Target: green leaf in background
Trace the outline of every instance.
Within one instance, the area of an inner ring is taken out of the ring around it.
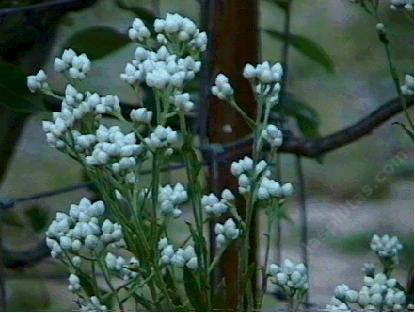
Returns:
[[[44,111],[46,110],[41,95],[31,93],[28,89],[26,83],[27,75],[17,66],[6,62],[0,61],[0,105],[4,105],[8,107],[13,111],[26,113]]]
[[[39,207],[35,206],[30,208],[29,208],[24,211],[24,214],[29,223],[29,224],[33,230],[37,233],[39,233],[46,229],[50,222],[49,217],[48,211],[46,209]]]
[[[204,311],[205,305],[204,307],[203,300],[203,295],[201,291],[200,286],[193,272],[185,266],[184,268],[183,266],[183,278],[185,290],[189,300],[196,311]]]
[[[405,132],[412,140],[413,142],[414,138],[414,134],[412,130],[410,129],[404,124],[400,122],[395,122],[391,124],[393,125],[397,125],[401,127]]]
[[[137,17],[141,19],[147,26],[152,25],[156,17],[152,11],[148,9],[141,7],[136,6],[132,3],[135,1],[116,0],[116,4],[120,9],[127,10],[131,12]]]
[[[24,226],[24,222],[20,215],[16,212],[12,210],[10,210],[2,213],[0,217],[0,222],[6,225],[15,227],[19,228],[23,228]]]
[[[266,0],[269,2],[275,5],[284,10],[286,10],[288,7],[288,0]]]
[[[290,44],[299,52],[312,60],[316,62],[325,68],[327,72],[334,72],[334,65],[330,57],[324,49],[320,44],[306,37],[301,35],[291,34],[287,35],[279,31],[273,30],[266,30],[264,31],[273,38],[279,40],[284,41],[288,39]]]
[[[131,42],[128,36],[119,32],[111,27],[103,26],[94,26],[78,31],[63,44],[63,48],[71,48],[79,53],[86,53],[91,60],[95,60],[100,59],[116,51]]]
[[[314,139],[320,137],[319,129],[320,123],[320,119],[317,112],[309,105],[301,100],[297,99],[293,94],[287,93],[283,96],[279,104],[275,107],[275,111],[277,111],[296,120],[299,130],[301,131],[305,138]]]

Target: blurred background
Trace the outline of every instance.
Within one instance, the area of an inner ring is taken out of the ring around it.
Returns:
[[[48,74],[49,82],[55,90],[63,92],[64,82],[53,70],[53,59],[72,43],[94,50],[97,55],[87,82],[88,87],[102,94],[117,94],[123,102],[134,104],[135,96],[130,87],[118,78],[133,55],[134,45],[125,42],[124,36],[136,14],[144,18],[176,11],[197,21],[204,15],[197,0],[130,0],[64,1],[57,7],[46,7],[58,1],[0,0],[0,60],[8,64],[1,66],[0,127],[0,200],[5,204],[9,200],[78,184],[85,181],[82,169],[67,156],[47,146],[40,122],[51,114],[38,109],[28,112],[17,104],[37,104],[36,99],[26,97],[25,85],[17,85],[19,73],[32,74],[42,67]],[[392,122],[403,121],[402,114],[393,117],[368,136],[328,154],[321,160],[303,159],[306,200],[308,214],[309,258],[311,277],[311,301],[322,306],[329,301],[336,285],[343,283],[356,288],[361,285],[363,263],[376,261],[368,248],[373,233],[397,235],[405,245],[397,277],[405,281],[413,259],[413,142]],[[309,1],[291,0],[291,32],[311,42],[311,48],[291,47],[289,51],[287,90],[306,106],[306,115],[314,133],[305,136],[323,136],[350,125],[396,96],[383,48],[377,37],[375,22],[363,9],[347,0],[319,0]],[[49,257],[34,265],[10,269],[7,265],[7,251],[28,251],[37,246],[55,211],[68,209],[70,204],[92,192],[86,188],[17,204],[1,214],[1,239],[4,263],[0,274],[6,285],[8,309],[21,311],[72,310],[76,307],[67,288],[67,274],[65,269]],[[401,11],[389,9],[389,0],[381,0],[380,15],[388,29],[393,57],[400,79],[407,72],[413,72],[413,21]],[[278,5],[279,0],[259,1],[260,52],[262,60],[281,61],[284,42],[275,34],[284,30],[285,13]],[[298,201],[294,200],[288,204],[289,221],[282,222],[283,245],[282,256],[300,261]],[[298,183],[294,156],[285,153],[282,157],[283,180]],[[265,310],[277,309],[276,299],[268,294]],[[4,95],[5,85],[11,94]],[[180,177],[180,170],[174,177]]]

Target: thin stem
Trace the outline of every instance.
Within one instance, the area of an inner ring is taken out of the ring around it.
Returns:
[[[301,242],[300,244],[301,248],[302,260],[308,272],[308,235],[307,212],[306,203],[305,186],[305,182],[301,157],[301,156],[296,155],[296,166],[298,181],[298,191],[300,203],[300,212],[301,238]],[[308,290],[305,295],[307,305],[309,302],[309,295]]]
[[[3,312],[7,311],[7,303],[6,286],[6,282],[4,266],[3,261],[4,260],[3,253],[3,235],[2,222],[0,217],[0,311],[4,311]]]

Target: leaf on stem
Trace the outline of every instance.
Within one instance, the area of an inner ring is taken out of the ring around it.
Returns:
[[[322,46],[318,43],[304,36],[295,34],[289,34],[288,36],[282,32],[275,30],[266,29],[265,32],[275,39],[283,41],[287,41],[300,53],[324,67],[327,72],[333,73],[335,70],[333,62],[328,54]]]

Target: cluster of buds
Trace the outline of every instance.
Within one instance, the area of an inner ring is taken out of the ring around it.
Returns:
[[[177,183],[173,188],[170,184],[160,188],[158,196],[158,200],[162,214],[168,216],[172,216],[176,218],[182,215],[182,210],[178,207],[189,199],[186,191],[181,183]]]
[[[196,255],[195,251],[193,247],[189,245],[184,249],[179,248],[175,251],[173,245],[169,244],[167,238],[163,238],[159,240],[158,246],[161,256],[159,262],[159,264],[163,266],[172,265],[179,268],[183,268],[185,266],[190,269],[194,269],[198,268],[198,259]]]
[[[211,216],[218,217],[225,213],[229,212],[231,206],[231,202],[235,199],[233,194],[232,193],[229,189],[224,189],[221,195],[221,199],[219,199],[216,195],[212,193],[208,195],[204,195],[201,200],[202,207],[203,207],[207,214]]]
[[[80,280],[78,276],[74,274],[70,274],[69,279],[68,277],[68,281],[69,283],[68,288],[71,292],[76,294],[77,293],[81,290],[81,285]]]
[[[123,236],[121,227],[118,223],[113,223],[107,219],[101,223],[99,219],[104,213],[105,208],[102,201],[98,201],[91,203],[88,199],[83,198],[78,205],[72,204],[70,210],[69,215],[58,212],[55,219],[51,224],[47,232],[46,244],[51,250],[52,257],[56,258],[61,257],[64,251],[79,254],[83,247],[90,251],[100,251],[110,244],[116,247],[123,246]]]
[[[229,244],[231,242],[235,240],[241,235],[242,231],[236,227],[236,225],[232,218],[228,218],[224,224],[218,223],[215,224],[214,231],[216,236],[215,239],[216,247],[217,249],[221,249],[226,248]]]
[[[114,272],[125,281],[130,281],[138,276],[137,270],[139,266],[139,261],[134,257],[131,258],[128,263],[122,256],[116,256],[110,252],[108,252],[105,257],[105,263],[108,269]]]
[[[132,28],[130,28],[128,34],[130,39],[134,41],[142,41],[149,38],[151,34],[149,30],[145,25],[141,19],[137,18],[135,18],[132,25]]]
[[[211,90],[212,94],[222,100],[228,100],[232,97],[234,93],[233,89],[230,84],[228,77],[227,77],[223,74],[218,74],[215,80],[215,84],[211,88]]]
[[[152,112],[148,110],[145,108],[138,108],[140,109],[135,109],[130,112],[130,116],[132,121],[134,122],[146,124],[150,124],[152,117]]]
[[[195,105],[190,99],[190,94],[186,93],[180,93],[173,96],[172,97],[172,101],[175,106],[177,109],[186,113],[190,112],[194,110]]]
[[[302,292],[306,291],[309,287],[307,269],[302,263],[298,264],[294,264],[290,259],[286,259],[281,266],[273,264],[270,265],[269,274],[271,283],[277,285],[284,290],[287,295],[294,295],[298,292]]]
[[[404,85],[401,86],[401,91],[403,95],[405,95],[412,96],[414,93],[414,78],[412,75],[408,74],[406,74],[405,77],[405,81]]]
[[[165,19],[156,19],[154,22],[154,31],[158,33],[157,38],[158,42],[165,44],[169,42],[174,42],[184,43],[190,50],[198,52],[202,52],[206,50],[207,44],[207,34],[204,32],[200,32],[195,23],[187,17],[183,17],[178,14],[170,14],[168,13]]]
[[[85,312],[103,312],[108,311],[108,310],[107,306],[101,303],[98,297],[94,296],[92,296],[86,300],[82,302],[81,301],[80,311]]]
[[[383,264],[397,264],[399,260],[398,259],[398,255],[400,251],[403,247],[402,245],[396,236],[390,236],[387,234],[381,237],[375,234],[372,239],[370,244],[370,248],[375,252]]]
[[[280,82],[283,74],[283,70],[280,63],[271,64],[267,61],[264,62],[255,66],[250,64],[246,64],[243,72],[243,76],[254,84],[255,84],[255,90],[258,95],[265,98],[267,105],[268,103],[271,107],[278,103],[280,87],[279,81]]]
[[[165,149],[166,155],[171,155],[173,152],[173,148],[180,146],[180,139],[178,135],[177,131],[172,130],[169,126],[165,127],[160,125],[158,125],[144,141],[151,149]]]
[[[34,93],[41,90],[45,90],[48,89],[47,77],[44,71],[40,69],[36,75],[31,75],[27,77],[27,86],[30,91]]]
[[[390,0],[390,7],[393,9],[405,9],[409,11],[412,11],[414,6],[414,4],[413,0]]]
[[[283,139],[283,135],[281,131],[275,125],[269,124],[262,131],[261,135],[264,140],[273,148],[277,148],[282,145]]]
[[[286,183],[282,185],[276,181],[268,178],[269,177],[262,177],[260,182],[260,186],[258,189],[258,199],[262,200],[266,200],[274,198],[285,198],[290,197],[292,196],[294,191],[293,187],[291,183]]]
[[[91,63],[86,54],[84,53],[78,56],[72,49],[66,49],[62,54],[61,58],[55,58],[54,69],[58,72],[63,73],[67,73],[71,79],[85,79],[86,75],[90,70],[91,66]]]
[[[194,59],[188,55],[186,58],[180,58],[176,55],[171,53],[166,46],[161,46],[155,53],[142,47],[137,47],[135,54],[135,58],[132,62],[127,64],[125,68],[125,72],[120,75],[120,78],[132,85],[139,83],[144,82],[150,87],[158,89],[163,89],[168,87],[175,88],[183,88],[184,82],[193,79],[200,70],[201,62]]]

